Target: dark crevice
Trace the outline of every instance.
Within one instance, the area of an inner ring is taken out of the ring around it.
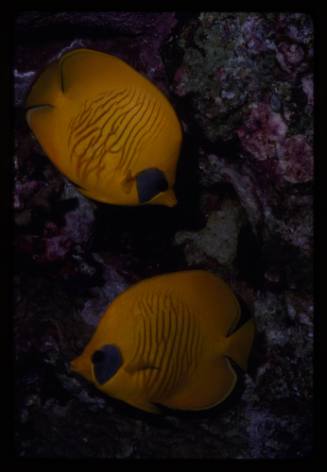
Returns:
[[[264,265],[264,261],[262,253],[261,245],[254,233],[249,223],[242,227],[240,231],[238,241],[237,256],[235,262],[237,268],[238,266],[240,277],[247,282],[256,289],[264,287],[264,273],[265,269]]]

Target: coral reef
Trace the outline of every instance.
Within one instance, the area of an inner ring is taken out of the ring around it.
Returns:
[[[16,122],[15,135],[13,214],[15,233],[14,297],[15,389],[15,446],[18,457],[111,458],[303,458],[312,455],[313,348],[313,23],[309,15],[298,13],[220,13],[54,12],[23,12],[17,17],[14,65]],[[83,349],[107,304],[132,283],[154,274],[200,267],[221,275],[228,281],[256,321],[257,334],[249,371],[241,376],[235,392],[223,405],[202,413],[177,413],[168,410],[162,417],[153,417],[107,397],[69,371],[69,361]],[[68,50],[78,47],[92,48],[119,56],[152,80],[168,96],[182,122],[185,134],[175,189],[180,203],[174,208],[154,207],[126,208],[99,204],[83,197],[49,161],[30,132],[24,118],[24,100],[29,87],[44,65]]]

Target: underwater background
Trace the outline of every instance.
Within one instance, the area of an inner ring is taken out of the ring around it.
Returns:
[[[15,104],[15,137],[13,214],[15,227],[14,308],[15,362],[15,452],[19,457],[112,458],[304,458],[312,454],[313,360],[313,19],[304,13],[112,12],[29,12],[17,15],[14,58]],[[257,332],[250,370],[241,377],[236,391],[222,406],[200,413],[167,413],[160,417],[148,415],[101,394],[96,388],[70,372],[69,361],[83,350],[107,305],[128,286],[149,276],[192,268],[206,269],[223,277],[243,301],[244,309],[255,317]],[[152,80],[168,97],[182,122],[184,139],[177,175],[176,192],[179,203],[175,208],[145,206],[132,208],[105,205],[84,198],[47,158],[30,131],[24,116],[24,100],[33,81],[44,66],[68,50],[84,47],[116,55]]]

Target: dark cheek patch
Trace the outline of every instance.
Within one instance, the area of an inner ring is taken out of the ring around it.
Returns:
[[[140,203],[144,203],[150,200],[158,194],[168,189],[168,183],[166,178],[163,172],[156,168],[151,168],[145,170],[141,172],[136,176],[137,190]]]
[[[122,359],[121,354],[119,350],[116,346],[112,345],[105,345],[99,350],[94,353],[92,357],[92,361],[94,368],[94,372],[96,379],[99,384],[103,384],[107,382],[118,370],[122,364]]]

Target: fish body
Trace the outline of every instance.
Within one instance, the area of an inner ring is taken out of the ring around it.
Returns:
[[[48,65],[33,84],[26,101],[26,120],[43,149],[58,169],[75,184],[84,195],[102,202],[120,205],[137,205],[146,203],[172,206],[177,203],[173,188],[182,138],[181,126],[174,110],[164,94],[146,78],[117,57],[89,49],[76,49],[65,54],[58,60]]]
[[[158,412],[157,403],[173,409],[190,410],[200,410],[209,408],[223,401],[233,391],[237,378],[229,357],[245,370],[254,335],[254,323],[252,318],[234,332],[240,318],[240,307],[231,289],[219,278],[208,272],[199,270],[160,275],[137,283],[118,296],[105,312],[91,340],[81,355],[71,362],[72,369],[93,383],[103,392],[126,402],[145,411]]]

